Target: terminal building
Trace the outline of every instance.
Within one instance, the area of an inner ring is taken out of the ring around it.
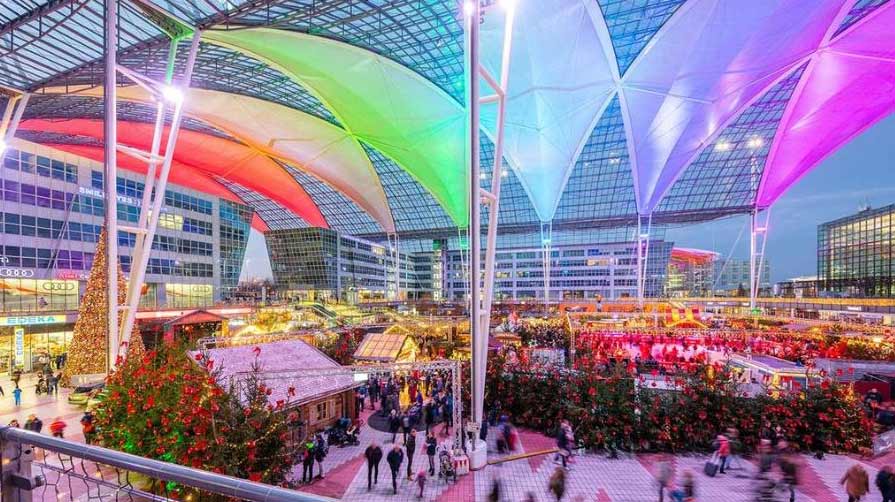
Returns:
[[[820,294],[836,296],[892,298],[895,294],[893,247],[895,240],[892,226],[895,222],[895,204],[875,209],[866,209],[855,214],[818,225],[817,238],[817,286]]]
[[[0,171],[0,320],[0,371],[12,348],[12,326],[24,326],[26,352],[41,350],[54,354],[66,351],[80,297],[84,291],[103,223],[104,178],[101,163],[24,141],[17,141],[14,148],[6,149]],[[210,305],[227,299],[238,283],[254,211],[246,205],[169,183],[146,275],[141,304],[143,308],[190,308]],[[122,169],[117,180],[119,222],[132,225],[138,220],[143,190],[142,176]],[[121,266],[124,273],[129,273],[135,235],[119,231],[118,240]]]

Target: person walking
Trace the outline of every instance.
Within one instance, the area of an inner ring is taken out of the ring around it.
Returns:
[[[659,489],[659,495],[658,502],[664,502],[665,491],[670,487],[674,474],[673,469],[670,463],[666,461],[658,462],[657,469],[657,473],[656,477]]]
[[[425,486],[427,479],[426,470],[421,470],[417,473],[416,480],[417,484],[419,488],[419,498],[422,498]]]
[[[14,400],[15,406],[20,406],[21,404],[21,399],[22,391],[20,387],[16,386],[13,391]]]
[[[302,483],[310,483],[313,479],[313,467],[315,459],[314,450],[315,443],[310,440],[306,442],[302,457],[303,472],[302,477]]]
[[[415,429],[411,428],[409,435],[405,437],[405,443],[407,466],[407,474],[408,480],[413,480],[412,468],[413,460],[415,454],[416,448],[416,433]]]
[[[394,494],[397,494],[397,480],[400,467],[403,461],[404,455],[402,449],[398,444],[394,444],[392,449],[387,456],[387,462],[390,469]]]
[[[42,431],[43,423],[35,414],[30,414],[27,419],[24,426],[25,429],[36,433],[40,433]]]
[[[688,470],[684,472],[680,488],[671,492],[672,499],[676,502],[691,502],[695,500],[695,483],[692,471]]]
[[[891,466],[887,465],[881,468],[875,479],[875,483],[882,496],[882,502],[895,502],[895,472]]]
[[[434,423],[435,419],[435,407],[432,400],[430,398],[424,406],[425,432],[428,436],[431,427]],[[0,392],[2,392],[1,388]]]
[[[318,434],[316,440],[314,450],[314,458],[318,466],[319,471],[318,478],[323,479],[324,475],[323,462],[328,452],[328,447],[322,435],[323,434]]]
[[[58,396],[58,389],[59,379],[54,373],[50,373],[47,379],[48,391],[48,395]]]
[[[64,431],[67,426],[67,424],[63,421],[61,417],[56,417],[54,421],[50,425],[50,430],[53,437],[63,438]]]
[[[549,484],[549,489],[555,497],[557,502],[563,498],[566,488],[566,473],[565,468],[557,467],[550,479]]]
[[[367,461],[368,471],[368,492],[372,489],[372,484],[378,484],[378,467],[383,455],[381,447],[374,441],[367,448],[364,454]]]
[[[848,495],[848,502],[858,502],[869,490],[869,481],[867,471],[859,464],[853,464],[846,472],[841,479],[839,483],[843,484]]]
[[[402,413],[400,417],[400,421],[404,444],[407,445],[408,435],[411,429],[411,422],[410,424],[411,419],[408,413]]]
[[[799,479],[800,461],[798,457],[792,453],[786,441],[781,441],[778,445],[780,452],[778,459],[778,463],[782,474],[782,481],[789,492],[789,502],[795,502],[795,488],[799,483]]]
[[[426,453],[428,457],[429,465],[429,475],[434,477],[435,473],[435,457],[437,449],[437,440],[434,435],[434,430],[429,432],[426,441]]]
[[[400,427],[401,421],[397,414],[397,410],[391,410],[390,414],[389,423],[389,432],[392,433],[392,438],[391,442],[394,443],[396,442],[396,436],[398,431]]]
[[[719,458],[719,473],[724,474],[727,461],[730,454],[730,444],[728,438],[723,434],[719,434],[716,438],[717,449],[716,452]]]
[[[557,437],[558,456],[561,458],[563,468],[566,468],[568,463],[568,459],[571,455],[571,447],[573,438],[571,426],[567,420],[562,419]]]

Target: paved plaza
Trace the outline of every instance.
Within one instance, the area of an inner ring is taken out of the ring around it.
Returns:
[[[501,480],[501,500],[511,502],[524,501],[530,492],[535,500],[544,502],[556,500],[547,490],[550,476],[558,466],[550,453],[495,464],[460,478],[456,483],[430,478],[425,487],[423,497],[419,499],[417,484],[401,476],[397,495],[393,495],[389,470],[385,458],[380,465],[379,481],[371,491],[367,491],[367,472],[363,452],[371,441],[378,441],[386,454],[391,446],[391,435],[365,426],[360,433],[361,445],[356,447],[331,447],[325,463],[325,477],[300,488],[304,491],[350,502],[419,501],[473,502],[486,500],[495,480]],[[744,502],[753,500],[755,464],[744,460],[740,468],[715,478],[708,478],[701,473],[706,457],[686,455],[623,455],[617,460],[600,455],[574,456],[568,474],[565,500],[593,502],[643,502],[657,499],[656,466],[661,461],[671,462],[678,478],[686,469],[695,473],[698,501]],[[875,459],[861,459],[845,456],[829,455],[823,460],[804,456],[805,467],[796,500],[803,502],[836,502],[848,499],[838,481],[848,467],[858,461],[866,468],[872,482],[879,467],[887,463],[895,464],[895,454]],[[35,396],[31,377],[22,378],[23,400],[21,407],[14,407],[9,378],[0,380],[6,396],[0,398],[0,419],[4,424],[15,418],[22,422],[33,412],[43,419],[46,427],[58,415],[70,424],[65,437],[77,441],[84,441],[79,422],[83,409],[67,404],[67,390],[61,390],[59,396]],[[538,433],[520,430],[520,443],[514,455],[551,450],[555,441]],[[413,462],[413,472],[427,467],[427,458],[420,448]],[[496,453],[492,429],[488,458],[493,462],[504,456]],[[417,440],[418,449],[424,444],[424,435],[421,431]],[[879,500],[874,487],[868,501]],[[301,466],[296,466],[295,477],[301,478]],[[778,500],[788,500],[782,492]],[[406,463],[400,471],[406,475]],[[397,442],[404,444],[399,433]]]

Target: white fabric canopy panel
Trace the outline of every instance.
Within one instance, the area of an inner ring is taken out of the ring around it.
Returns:
[[[395,227],[386,196],[379,179],[368,157],[357,140],[342,129],[314,116],[282,105],[251,97],[210,90],[192,88],[185,91],[184,102],[185,113],[228,133],[261,152],[284,161],[312,174],[340,191],[366,211],[388,232],[395,232]],[[129,86],[118,89],[118,99],[148,103],[154,98],[140,86]],[[99,87],[75,93],[81,95],[102,96],[103,89]]]
[[[640,214],[649,214],[654,210],[667,190],[701,150],[715,140],[718,134],[747,107],[815,50],[829,28],[842,13],[846,0],[690,0],[683,5],[656,34],[624,76],[620,93],[633,151],[632,163]],[[760,138],[765,143],[772,138]]]
[[[504,155],[528,193],[541,221],[550,221],[553,217],[566,182],[590,134],[615,92],[615,63],[606,49],[612,47],[607,36],[601,37],[594,21],[602,23],[593,0],[562,0],[540,1],[524,0],[517,2],[514,25],[504,133]],[[495,79],[500,79],[505,17],[501,11],[495,10],[487,14],[481,30],[481,62]],[[493,103],[482,106],[481,119],[483,130],[493,138],[496,134],[497,106]],[[489,94],[490,87],[482,83],[482,94]]]

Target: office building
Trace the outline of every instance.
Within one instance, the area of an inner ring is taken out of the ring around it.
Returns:
[[[715,263],[718,258],[718,253],[696,249],[675,247],[671,250],[665,287],[665,297],[702,297],[711,295]]]
[[[817,263],[818,289],[821,294],[861,297],[878,297],[889,298],[895,296],[895,287],[893,263],[893,245],[895,238],[892,227],[895,220],[895,204],[876,209],[869,209],[819,225],[817,235]]]
[[[23,141],[17,141],[14,148],[6,149],[0,171],[0,331],[0,371],[11,353],[13,326],[25,327],[25,353],[41,350],[54,354],[64,351],[70,337],[76,311],[91,268],[104,217],[104,184],[102,164],[87,159]],[[143,308],[190,307],[206,306],[227,298],[238,283],[253,214],[251,207],[175,185],[169,184],[146,274],[141,303]],[[142,176],[122,169],[117,180],[119,223],[133,226],[138,221],[143,189]],[[135,235],[119,231],[119,253],[122,270],[129,274]]]
[[[713,286],[714,294],[724,296],[748,296],[750,288],[750,263],[748,259],[725,258],[719,257],[714,263]],[[762,262],[759,274],[759,293],[767,292],[771,289],[770,276],[770,264],[766,257]]]

